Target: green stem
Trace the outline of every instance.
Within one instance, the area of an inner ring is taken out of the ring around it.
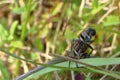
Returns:
[[[23,22],[22,27],[21,40],[24,40],[27,34],[27,25],[30,15],[32,5],[32,1],[30,0],[28,0],[28,5],[27,3],[25,7],[25,11],[26,11],[23,15],[24,18],[22,22]]]

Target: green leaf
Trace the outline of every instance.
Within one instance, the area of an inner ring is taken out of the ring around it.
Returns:
[[[68,68],[68,64],[70,63],[66,62],[62,62],[54,65],[55,64],[51,62],[51,66],[50,64],[44,64],[38,63],[47,67],[42,67],[42,68],[39,72],[38,69],[36,73],[36,71],[31,74],[30,73],[26,75],[24,74],[20,77],[19,78],[23,79],[29,75],[31,75],[30,78],[34,78],[35,76],[42,75],[49,72],[62,69],[63,70],[72,70],[70,69],[75,70],[81,71],[78,69],[80,68],[75,68],[75,64],[71,64],[71,67],[73,68]],[[120,58],[91,58],[87,59],[81,59],[80,62],[95,66],[111,65],[116,64],[120,64]],[[115,78],[116,78],[120,79],[120,76],[111,72],[106,71],[96,67],[95,70],[93,67],[87,66],[86,66],[87,69],[92,70],[95,72],[111,76]],[[35,62],[28,60],[22,58],[18,56],[12,54],[3,49],[0,48],[0,51],[4,52],[9,55],[15,58],[23,60],[28,62],[35,63]],[[84,65],[79,64],[79,67],[86,67]],[[57,59],[52,62],[57,62],[61,61]]]
[[[69,28],[67,30],[66,28],[65,37],[67,38],[72,40],[72,39],[77,37],[76,33],[72,32]]]
[[[63,5],[63,3],[59,3],[53,11],[52,14],[53,16],[60,12]]]
[[[93,0],[92,3],[92,5],[93,9],[97,9],[98,7],[98,0]]]
[[[3,78],[3,80],[11,80],[10,74],[8,70],[6,68],[5,63],[4,65],[3,61],[0,60],[0,68]]]
[[[2,40],[6,40],[8,35],[8,33],[6,29],[0,24],[0,37]]]
[[[88,77],[84,80],[92,80],[90,79],[92,78]]]
[[[34,43],[37,49],[41,51],[42,51],[44,47],[43,44],[42,40],[41,40],[37,38],[35,40],[34,38]]]
[[[21,14],[25,12],[25,7],[24,6],[22,7],[13,7],[15,8],[11,7],[13,13],[20,14]]]
[[[22,49],[23,45],[22,41],[18,40],[14,41],[12,41],[11,44],[12,47],[18,48]]]
[[[68,8],[66,12],[66,16],[71,18],[71,17],[73,13],[73,12],[71,8]]]
[[[89,58],[87,59],[81,59],[80,61],[82,62],[96,66],[100,66],[111,65],[120,64],[120,58]],[[30,79],[36,77],[34,76],[39,76],[53,71],[60,70],[59,68],[55,68],[47,67],[33,74],[26,79]],[[60,62],[62,63],[55,64],[55,66],[66,67],[67,68],[69,64],[68,62]],[[70,66],[71,66],[72,69],[73,67],[73,71],[76,67],[76,65],[73,61]],[[79,64],[79,67],[83,67],[84,65]],[[96,72],[96,71],[99,72],[97,70],[90,68]],[[101,73],[106,74],[106,73],[101,71]],[[112,74],[111,72],[110,75]],[[66,70],[67,70],[67,69],[66,68]],[[78,68],[78,70],[79,70],[79,69]],[[109,74],[108,73],[108,75],[109,75]],[[114,74],[113,73],[113,75],[114,75]]]
[[[49,32],[49,25],[46,24],[41,30],[42,31],[39,31],[40,38],[41,36],[42,38],[47,36]]]
[[[0,46],[5,42],[3,41],[7,40],[8,33],[6,29],[0,24]]]
[[[107,19],[104,21],[103,25],[106,26],[118,25],[119,24],[119,20],[118,16],[112,15],[108,16],[107,15]]]
[[[36,54],[38,53],[33,52],[35,53],[31,53],[31,58],[33,61],[37,60],[38,55]]]
[[[14,33],[18,23],[18,21],[14,21],[12,24],[9,32],[10,34],[8,38],[8,40],[12,40],[14,37]]]
[[[99,12],[107,5],[109,4],[107,3],[103,5],[98,7],[98,8],[92,10],[90,14],[95,16],[98,12]]]

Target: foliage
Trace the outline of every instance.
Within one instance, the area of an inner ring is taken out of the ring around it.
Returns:
[[[7,51],[12,53],[12,55],[10,54],[4,54],[7,52],[1,51],[0,54],[0,71],[1,69],[0,79],[6,79],[11,80],[16,78],[16,77],[29,71],[38,65],[37,63],[44,63],[48,62],[53,59],[51,58],[53,57],[49,56],[51,53],[55,53],[61,55],[66,55],[66,50],[70,50],[71,42],[72,39],[76,39],[82,30],[87,27],[91,27],[95,29],[97,33],[97,36],[95,40],[92,45],[94,48],[94,52],[93,50],[92,56],[99,57],[111,58],[112,57],[119,57],[120,51],[120,1],[118,0],[1,0],[0,3],[0,45],[1,49],[5,49]],[[48,73],[46,72],[52,69],[56,71],[56,68],[51,68],[49,67],[45,69],[46,73],[47,74],[41,73],[41,75],[40,75],[36,73],[38,76],[33,79],[37,80],[35,79],[48,80],[54,80],[55,78],[59,79],[63,80],[71,80],[71,76],[70,71],[65,72],[64,68],[62,68],[57,72],[52,72]],[[74,73],[77,74],[79,71],[85,75],[86,80],[92,80],[97,79],[95,80],[101,79],[108,80],[110,79],[115,80],[115,78],[112,78],[108,76],[107,77],[103,77],[107,75],[94,72],[97,70],[91,69],[85,70],[85,68],[81,68],[81,72],[76,67],[77,71],[75,69]],[[113,62],[107,61],[109,62],[103,61],[102,60],[98,63],[102,63],[99,65],[105,64],[104,68],[112,71],[111,74],[115,74],[116,73],[120,74],[120,68],[117,62],[115,65],[110,65]],[[35,62],[35,64],[31,63],[26,62],[28,61],[22,61],[21,58]],[[64,65],[67,66],[65,64],[59,63],[58,66]],[[92,63],[89,60],[88,63]],[[57,77],[54,77],[54,75],[57,75]],[[47,75],[45,78],[44,74]],[[16,55],[19,57],[14,57]],[[97,60],[95,60],[96,64]],[[98,65],[93,64],[96,66]],[[106,65],[108,64],[111,66]]]

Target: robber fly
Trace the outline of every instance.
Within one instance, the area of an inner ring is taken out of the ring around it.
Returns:
[[[91,28],[86,28],[88,29],[83,30],[79,36],[78,39],[73,39],[71,43],[71,50],[69,51],[67,51],[67,56],[71,58],[77,59],[86,58],[90,57],[90,53],[91,54],[93,50],[92,46],[89,45],[93,42],[92,37],[94,37],[96,33],[96,31],[95,30]],[[87,50],[89,47],[91,50],[88,54]],[[70,68],[70,63],[71,63],[69,60],[69,66]],[[76,67],[78,67],[78,65],[76,62]]]

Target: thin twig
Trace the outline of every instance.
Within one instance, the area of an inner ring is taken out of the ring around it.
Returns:
[[[81,4],[79,8],[79,12],[78,16],[81,17],[82,17],[82,14],[85,3],[85,0],[82,0]]]
[[[115,47],[115,42],[117,37],[117,33],[114,33],[114,34],[111,46],[112,48],[110,51],[109,55],[111,55],[113,51],[114,45]]]
[[[110,49],[110,54],[108,55],[111,55],[113,51],[114,46],[116,38],[117,38],[117,34],[115,33],[113,37],[112,43],[111,46],[112,49]],[[103,75],[105,76],[102,76],[100,80],[102,80],[108,75]],[[106,67],[106,70],[108,70],[109,66],[108,64]],[[116,67],[114,67],[109,71],[111,71]]]
[[[105,18],[112,12],[118,8],[116,7],[110,7],[112,8],[108,8],[110,9],[101,17],[97,23],[98,24],[99,24],[104,21]]]
[[[71,76],[72,80],[76,80],[74,78],[75,74],[74,76],[74,72],[75,71],[71,70]]]
[[[50,48],[49,45],[50,47],[49,42],[47,42],[46,45],[46,50],[45,55],[46,53],[45,62],[48,62],[49,52],[50,52]]]
[[[55,80],[61,80],[61,79],[58,74],[57,71],[54,71]]]
[[[106,75],[102,76],[99,80],[104,80],[106,76],[107,78],[107,75]],[[118,66],[116,65],[114,66],[109,70],[112,71]]]

